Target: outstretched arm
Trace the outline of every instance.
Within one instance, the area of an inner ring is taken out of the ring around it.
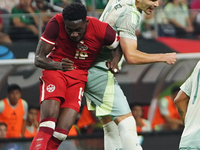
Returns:
[[[183,122],[184,124],[185,117],[187,110],[188,103],[189,101],[189,97],[181,90],[180,90],[175,99],[174,102],[179,114],[180,118]]]
[[[41,40],[40,40],[37,47],[36,51],[35,62],[35,66],[36,66],[43,69],[50,70],[54,70],[69,71],[74,69],[75,68],[74,65],[73,61],[69,60],[70,59],[64,58],[61,62],[57,62],[50,59],[46,57],[51,51],[54,46],[47,43]]]
[[[127,62],[127,63],[132,64],[143,64],[159,62],[164,62],[168,64],[173,64],[176,62],[177,56],[176,58],[176,53],[167,53],[153,54],[149,54],[142,52],[138,50],[137,49],[137,42],[138,41],[123,37],[120,37],[120,44],[124,55]]]

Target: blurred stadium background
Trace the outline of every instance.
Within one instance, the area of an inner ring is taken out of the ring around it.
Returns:
[[[179,53],[177,63],[174,65],[167,65],[163,63],[159,63],[143,65],[129,65],[125,62],[123,63],[123,67],[120,73],[116,75],[116,77],[126,96],[130,104],[136,102],[137,102],[143,105],[145,109],[145,117],[151,120],[152,116],[151,115],[154,111],[154,105],[160,96],[169,94],[170,87],[174,85],[181,85],[187,78],[200,58],[200,44],[199,37],[195,38],[180,38],[164,36],[159,36],[159,24],[156,22],[158,15],[153,16],[155,22],[153,23],[155,36],[153,38],[149,38],[146,36],[138,36],[138,49],[144,52],[151,53],[158,53],[175,52]],[[34,106],[39,106],[39,81],[38,79],[41,74],[41,69],[35,67],[33,64],[34,53],[39,39],[43,31],[41,24],[43,16],[53,16],[56,12],[42,13],[35,14],[38,18],[39,25],[38,28],[38,38],[36,39],[28,38],[24,40],[15,38],[11,43],[0,43],[0,99],[6,98],[6,90],[8,85],[12,83],[16,83],[20,85],[22,89],[22,98],[27,100],[28,104]],[[182,131],[164,131],[145,133],[141,133],[140,136],[141,144],[145,150],[177,150]],[[59,150],[69,149],[72,150],[103,150],[103,132],[92,134],[82,134],[75,137],[70,137],[60,146]],[[5,150],[28,150],[32,139],[2,139],[0,142],[0,149]],[[4,28],[2,32],[9,35],[9,29],[13,28],[10,22],[10,18],[17,16],[22,17],[22,14],[13,14],[8,12],[2,13],[4,9],[1,5],[0,8],[1,12],[0,17],[3,21]],[[99,17],[103,9],[96,9],[95,0],[91,0],[91,10],[88,9],[88,15],[97,17]],[[62,6],[57,4],[52,0],[48,1],[48,4],[58,12],[62,12]],[[31,14],[23,14],[23,17],[29,17]],[[86,4],[84,0],[81,0],[82,3]],[[85,102],[83,99],[83,105]]]

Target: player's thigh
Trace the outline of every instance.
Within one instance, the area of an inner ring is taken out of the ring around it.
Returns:
[[[70,108],[76,110],[78,112],[79,112],[82,100],[83,93],[85,86],[85,82],[73,79],[68,79],[68,87],[66,89],[65,98],[64,102],[61,103],[61,108]]]
[[[59,114],[60,108],[60,102],[59,102],[55,100],[46,100],[42,102],[40,108],[41,113],[40,114],[40,118],[43,119],[48,117],[52,117],[57,119]],[[49,109],[50,108],[52,109]]]
[[[116,117],[116,119],[114,120],[116,124],[118,124],[123,120],[133,115],[132,114],[131,112],[127,114],[126,114]]]
[[[43,74],[40,78],[40,102],[41,104],[44,100],[48,100],[51,99],[56,100],[60,102],[65,98],[65,92],[67,84],[67,82],[66,78],[63,77],[62,72],[50,70],[45,70],[44,72],[43,70]]]

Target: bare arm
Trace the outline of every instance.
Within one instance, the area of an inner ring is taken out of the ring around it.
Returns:
[[[31,6],[28,6],[28,8],[27,6],[25,10],[31,14],[32,14],[32,16],[36,25],[39,26],[39,22],[38,17],[37,17],[35,12],[33,10]],[[43,22],[41,22],[41,27],[43,27]]]
[[[3,29],[3,24],[0,23],[0,33]]]
[[[184,29],[184,27],[178,22],[174,19],[170,19],[170,22],[177,27]]]
[[[128,64],[143,64],[159,62],[164,62],[168,64],[173,64],[176,62],[177,56],[176,58],[176,53],[172,53],[154,54],[149,54],[142,52],[138,50],[137,49],[137,42],[138,41],[134,40],[128,38],[122,37],[120,39],[120,44],[126,60]]]
[[[189,101],[189,97],[181,90],[180,90],[175,99],[174,102],[178,111],[180,117],[184,124],[185,117],[187,110],[188,103]]]
[[[107,61],[106,64],[109,69],[113,74],[114,72],[114,74],[119,72],[118,64],[121,59],[122,55],[122,51],[120,45],[118,45],[118,47],[116,49],[112,50],[112,56],[111,60]]]
[[[169,129],[178,129],[183,126],[183,124],[182,120],[169,117],[170,116],[162,116],[165,118],[166,122],[167,125]]]
[[[22,137],[23,139],[25,131],[26,127],[26,120],[24,118],[22,126],[21,138]]]
[[[74,69],[75,67],[74,68],[74,63],[68,59],[66,58],[64,58],[61,62],[57,62],[50,59],[46,57],[51,51],[54,46],[46,43],[47,42],[45,42],[41,40],[40,40],[37,47],[36,52],[35,61],[35,65],[40,68],[48,70],[54,70],[69,71]]]
[[[20,18],[13,18],[13,20],[14,26],[19,27],[27,28],[31,30],[35,35],[38,35],[38,28],[34,25],[26,25],[25,23],[21,22]]]

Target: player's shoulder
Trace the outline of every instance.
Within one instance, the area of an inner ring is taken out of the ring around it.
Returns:
[[[90,29],[90,31],[93,32],[97,33],[99,37],[99,34],[101,34],[105,32],[107,27],[108,27],[108,23],[103,22],[94,17],[88,17],[89,23],[88,29],[89,27]]]
[[[86,18],[90,21],[88,22],[96,26],[100,26],[101,27],[103,25],[107,25],[107,23],[103,22],[98,19],[94,17],[88,17]]]

